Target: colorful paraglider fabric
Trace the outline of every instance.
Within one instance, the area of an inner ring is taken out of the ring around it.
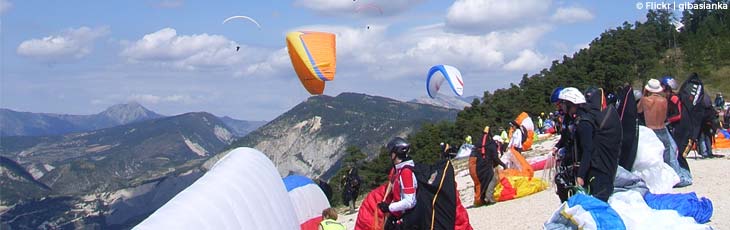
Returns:
[[[494,199],[498,201],[502,201],[514,199],[524,197],[544,190],[548,188],[548,183],[539,178],[534,177],[514,176],[502,177],[499,182],[495,187],[495,191],[493,195]]]
[[[259,23],[257,21],[250,17],[246,16],[233,16],[224,20],[223,23],[224,24],[232,20],[236,19],[247,20],[255,24],[258,28],[259,29],[261,29],[261,27]]]
[[[330,207],[329,201],[324,193],[317,184],[316,184],[310,179],[306,177],[298,175],[292,175],[284,178],[282,178],[288,192],[302,230],[316,230],[322,219],[321,213],[325,209]]]
[[[534,171],[532,167],[522,155],[517,151],[512,148],[509,149],[511,155],[510,160],[516,168],[509,168],[501,171],[499,174],[500,179],[504,177],[513,176],[533,177]]]
[[[448,65],[436,65],[431,68],[428,73],[426,81],[426,87],[429,97],[434,98],[436,97],[444,82],[448,82],[449,85],[454,94],[458,96],[463,96],[464,85],[461,73],[455,67]]]
[[[331,33],[317,32],[307,32],[298,31],[288,33],[286,37],[288,51],[293,67],[305,89],[311,94],[318,95],[324,93],[325,81],[334,81],[336,66],[336,46],[335,35]]]
[[[366,3],[364,4],[358,4],[355,8],[355,12],[358,13],[365,13],[370,11],[377,12],[378,12],[379,15],[383,15],[383,11],[382,8],[375,4],[371,3]]]
[[[694,218],[696,222],[705,224],[710,221],[713,213],[713,205],[710,199],[704,197],[700,198],[693,192],[689,193],[679,194],[659,194],[645,193],[644,198],[648,206],[657,210],[676,210],[680,215]]]
[[[387,184],[384,184],[370,191],[363,200],[361,204],[359,209],[355,227],[355,230],[375,230],[382,229],[385,219],[384,221],[385,215],[378,209],[377,204],[383,201],[383,200],[387,186]]]
[[[156,229],[299,229],[300,225],[295,210],[285,186],[274,164],[260,151],[250,148],[236,148],[230,152],[216,163],[209,171],[187,188],[182,191],[134,228],[139,230]]]
[[[545,169],[546,165],[553,160],[553,159],[552,155],[542,155],[544,156],[539,156],[528,159],[527,160],[528,164],[529,163],[533,170],[541,170]]]
[[[558,208],[551,217],[544,225],[544,229],[577,229],[618,230],[627,229],[623,221],[617,212],[607,203],[590,196],[583,194],[577,194],[571,197]]]
[[[693,218],[680,215],[677,211],[671,210],[657,210],[649,207],[640,192],[632,190],[614,193],[609,199],[610,206],[619,214],[627,229],[647,230],[660,229],[695,230],[709,230],[714,229],[710,226],[697,223]]]
[[[535,134],[534,130],[535,128],[534,123],[527,113],[525,112],[521,112],[514,121],[519,125],[522,126],[527,130],[527,136],[526,140],[523,144],[523,150],[527,151],[531,149],[531,145],[532,145]]]
[[[729,131],[723,129],[719,129],[720,132],[718,134],[715,138],[715,142],[713,146],[713,148],[718,149],[723,149],[730,148],[730,132],[727,132]]]

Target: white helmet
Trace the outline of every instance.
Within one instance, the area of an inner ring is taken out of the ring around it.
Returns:
[[[497,142],[502,142],[501,137],[498,135],[494,135],[492,139]]]
[[[574,104],[581,104],[586,103],[586,100],[584,95],[577,89],[573,87],[568,87],[563,89],[560,93],[558,98],[561,100],[565,100],[573,103]]]

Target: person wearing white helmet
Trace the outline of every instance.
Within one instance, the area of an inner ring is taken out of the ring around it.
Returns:
[[[576,176],[576,185],[587,188],[591,195],[606,202],[613,192],[613,184],[618,166],[618,161],[621,144],[621,139],[622,131],[621,123],[617,111],[612,107],[604,108],[602,105],[605,100],[603,90],[599,88],[589,88],[585,96],[577,89],[570,87],[563,89],[559,96],[562,108],[566,112],[567,116],[574,117],[575,123],[574,139],[576,147],[573,151],[580,163]]]
[[[568,200],[571,188],[576,185],[576,174],[577,176],[579,158],[574,150],[575,142],[574,133],[575,135],[574,115],[576,111],[571,114],[567,114],[568,100],[572,104],[578,103],[577,106],[585,103],[585,99],[580,91],[573,87],[561,88],[552,100],[563,115],[556,112],[555,116],[562,116],[562,124],[555,124],[564,126],[560,130],[560,139],[553,149],[553,155],[555,155],[559,165],[556,171],[555,182],[557,188],[556,193],[559,197],[561,203]]]

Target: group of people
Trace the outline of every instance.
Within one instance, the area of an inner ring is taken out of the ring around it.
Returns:
[[[543,112],[538,118],[538,130],[544,131],[548,125],[561,135],[552,152],[557,159],[557,172],[554,180],[561,203],[566,201],[573,192],[584,192],[606,202],[613,192],[613,182],[619,166],[631,171],[636,154],[638,138],[638,125],[643,125],[652,130],[665,147],[664,161],[674,169],[680,177],[679,187],[691,185],[692,179],[686,158],[688,150],[694,146],[703,157],[719,157],[712,154],[710,144],[719,123],[718,114],[725,102],[719,93],[713,104],[705,94],[698,77],[693,74],[680,90],[673,78],[665,76],[662,80],[650,79],[640,92],[627,85],[608,95],[602,88],[591,87],[582,92],[574,87],[558,88],[553,91],[550,100],[558,110],[546,117]],[[503,127],[498,129],[499,135],[493,135],[489,125],[483,128],[481,137],[475,141],[468,135],[465,142],[474,146],[469,157],[469,172],[474,182],[474,207],[497,203],[493,196],[499,174],[499,167],[505,168],[509,166],[500,158],[508,148],[521,152],[526,134],[524,127],[512,121],[511,138]],[[393,165],[388,176],[390,191],[376,208],[388,216],[384,229],[406,229],[414,224],[406,218],[417,205],[416,193],[418,186],[413,160],[409,155],[411,146],[405,139],[397,137],[391,140],[386,147]],[[346,203],[353,209],[360,182],[356,170],[351,169],[343,179]],[[441,142],[442,157],[449,159],[456,155],[457,149]],[[687,86],[695,89],[682,92]],[[718,110],[705,110],[717,106]]]
[[[677,188],[692,185],[692,178],[686,156],[693,147],[704,158],[723,157],[712,153],[711,143],[719,126],[719,115],[713,107],[719,105],[721,98],[710,104],[710,96],[706,95],[698,76],[694,73],[680,89],[672,77],[665,77],[661,80],[650,79],[641,91],[633,90],[629,84],[618,90],[617,94],[606,94],[602,89],[594,87],[587,89],[584,93],[573,87],[555,89],[551,96],[551,100],[562,115],[561,138],[553,149],[553,153],[558,159],[557,173],[554,181],[557,187],[557,194],[562,202],[566,201],[571,193],[582,191],[606,202],[613,192],[613,182],[618,166],[630,171],[636,156],[638,137],[638,125],[645,126],[653,131],[664,146],[664,162],[673,168],[680,178]],[[616,100],[603,95],[620,95]]]
[[[562,203],[567,200],[571,192],[575,192],[576,188],[585,190],[596,198],[607,201],[613,190],[613,182],[618,166],[619,153],[621,149],[621,138],[615,138],[622,136],[622,127],[619,115],[615,108],[606,106],[603,90],[599,88],[589,88],[584,94],[574,87],[556,88],[550,100],[564,113],[561,137],[554,149],[559,163],[555,180],[558,195]]]
[[[547,115],[543,112],[541,112],[539,116],[537,118],[537,122],[536,133],[540,134],[553,133],[557,133],[561,130],[559,130],[560,117],[561,117],[558,111],[554,112],[549,112]]]

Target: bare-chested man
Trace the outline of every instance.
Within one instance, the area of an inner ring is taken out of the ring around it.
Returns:
[[[644,89],[644,95],[641,99],[638,105],[637,112],[645,114],[644,115],[646,126],[654,131],[657,136],[662,142],[665,148],[663,156],[664,162],[671,166],[678,174],[680,169],[677,157],[677,149],[676,144],[672,141],[672,137],[667,128],[666,127],[668,102],[665,95],[661,94],[664,90],[659,81],[655,79],[650,79]]]

